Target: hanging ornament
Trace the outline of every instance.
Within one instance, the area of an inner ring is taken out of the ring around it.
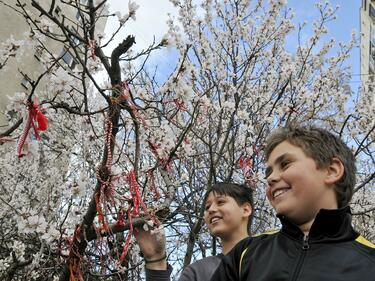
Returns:
[[[48,126],[48,119],[42,112],[39,106],[36,102],[31,101],[27,101],[26,105],[28,113],[26,121],[24,124],[24,128],[22,133],[18,141],[17,146],[17,157],[21,157],[27,154],[24,150],[27,144],[27,138],[30,137],[30,130],[32,127],[34,135],[37,140],[41,140],[40,132],[47,130]]]

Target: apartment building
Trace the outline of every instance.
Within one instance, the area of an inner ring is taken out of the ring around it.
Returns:
[[[7,63],[5,68],[1,70],[0,81],[0,132],[4,132],[7,127],[7,122],[5,116],[6,106],[10,100],[6,96],[11,96],[16,92],[23,92],[30,93],[31,86],[27,78],[36,79],[38,75],[42,70],[40,59],[43,54],[43,49],[37,46],[35,48],[29,49],[21,55],[20,59],[11,57]],[[5,42],[8,38],[12,37],[17,40],[23,40],[30,31],[30,27],[26,22],[24,17],[19,13],[10,8],[10,6],[16,6],[16,0],[7,0],[7,5],[0,4],[0,43]],[[64,23],[72,27],[80,23],[81,15],[75,8],[64,3],[60,0],[56,0],[52,12],[55,17],[61,18],[64,16],[66,19]],[[64,48],[64,44],[47,38],[44,44],[52,53],[62,57],[60,63],[64,64],[68,67],[75,68],[75,62],[71,53]],[[106,17],[102,17],[96,24],[96,33],[103,33],[106,23]],[[52,1],[48,0],[38,0],[37,2],[48,11],[50,10]],[[30,0],[25,8],[31,12],[36,18],[40,17],[40,13],[30,5],[31,1]],[[81,0],[81,4],[86,5],[88,0]]]
[[[364,85],[369,81],[375,81],[375,0],[362,0],[362,3],[360,11],[360,26],[361,30],[360,47],[360,61],[361,73],[362,81]]]

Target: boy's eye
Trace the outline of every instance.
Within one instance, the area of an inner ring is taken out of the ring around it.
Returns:
[[[286,160],[284,161],[282,161],[280,165],[283,169],[284,168],[288,166],[291,162],[292,161]]]
[[[220,205],[224,204],[226,201],[224,200],[219,200],[218,203]]]
[[[205,211],[207,211],[210,207],[210,205],[206,205],[205,207]]]
[[[264,174],[264,179],[267,179],[271,174],[273,170],[270,166],[268,166],[265,171]]]

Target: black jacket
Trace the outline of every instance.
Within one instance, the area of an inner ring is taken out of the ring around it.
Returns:
[[[308,237],[294,224],[284,217],[279,216],[283,227],[280,231],[244,239],[226,256],[222,260],[221,264],[211,279],[213,281],[228,280],[255,281],[334,281],[375,281],[375,246],[354,231],[351,225],[351,218],[350,207],[336,210],[321,210],[317,216],[312,226]]]

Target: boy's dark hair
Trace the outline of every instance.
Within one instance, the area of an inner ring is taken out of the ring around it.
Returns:
[[[205,194],[203,203],[205,204],[208,197],[211,192],[221,195],[232,197],[236,201],[239,206],[241,206],[246,203],[250,203],[252,209],[252,213],[249,217],[247,229],[249,235],[251,231],[252,220],[254,212],[253,201],[253,190],[249,187],[243,184],[229,183],[216,183],[209,187]]]
[[[338,207],[340,208],[348,205],[352,197],[356,179],[355,175],[356,171],[355,160],[353,153],[345,143],[338,137],[324,129],[313,126],[305,126],[289,125],[285,127],[276,129],[267,140],[265,150],[266,161],[276,146],[284,141],[286,141],[301,148],[307,156],[314,160],[318,168],[324,168],[331,164],[332,158],[338,158],[342,163],[344,167],[344,173],[342,177],[335,185],[335,190],[337,198]]]

